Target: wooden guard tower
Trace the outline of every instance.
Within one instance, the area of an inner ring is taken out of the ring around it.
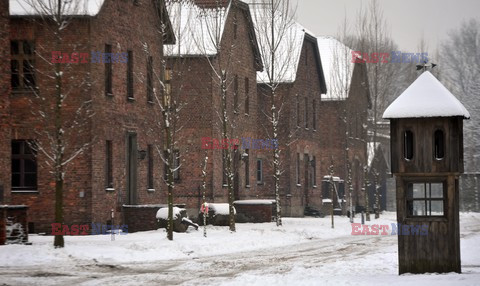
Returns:
[[[398,236],[399,273],[452,272],[461,273],[459,219],[459,176],[463,171],[463,120],[470,118],[468,111],[430,72],[426,71],[397,98],[385,111],[383,118],[390,119],[391,137],[391,169],[396,178],[397,226]]]

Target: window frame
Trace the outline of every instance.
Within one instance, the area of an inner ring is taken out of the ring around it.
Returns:
[[[13,93],[20,92],[31,91],[35,89],[38,89],[37,82],[35,66],[35,56],[36,52],[35,41],[31,40],[10,40],[10,73],[11,77],[10,86]],[[29,74],[33,80],[33,84],[29,84],[25,82],[25,74]],[[30,44],[31,54],[26,54],[24,46],[27,42]],[[30,65],[30,69],[28,73],[25,70],[25,61]],[[17,43],[17,53],[14,53],[13,48],[13,43]],[[15,74],[18,81],[17,86],[14,86],[14,82]],[[13,65],[15,61],[17,64],[16,72],[14,72]]]
[[[250,95],[249,78],[247,77],[245,77],[245,84],[244,82],[245,88],[245,114],[248,115],[249,115],[249,111]]]
[[[148,56],[147,59],[147,76],[146,80],[147,98],[147,102],[152,103],[153,103],[154,84],[153,81],[153,58],[152,56]]]
[[[165,107],[169,107],[170,106],[172,87],[171,89],[172,85],[173,69],[172,69],[168,67],[166,68],[165,68],[163,77],[164,89],[164,96],[163,103]]]
[[[301,177],[300,172],[301,174],[300,165],[300,153],[297,152],[296,155],[296,184],[297,186],[301,186]]]
[[[234,108],[234,113],[238,114],[239,112],[239,90],[238,79],[238,75],[234,75],[233,86],[233,90]]]
[[[313,111],[312,118],[313,122],[312,120],[312,125],[313,131],[316,131],[317,129],[317,120],[316,122],[317,114],[316,105],[316,101],[317,100],[313,99],[313,107],[312,105]]]
[[[406,217],[410,219],[427,218],[446,218],[448,210],[448,186],[446,178],[438,179],[440,178],[418,178],[404,181],[405,197],[405,203]],[[425,212],[430,211],[430,214],[424,215],[413,215],[413,203],[416,201],[421,201],[425,202]],[[431,202],[433,201],[439,201],[443,202],[443,215],[432,215]],[[424,197],[420,197],[416,198],[413,197],[413,184],[424,184],[424,189],[425,193]],[[431,191],[431,184],[442,184],[442,198],[432,198]],[[427,196],[427,186],[429,186],[429,196]],[[426,206],[429,201],[429,208]],[[409,186],[412,185],[412,187]]]
[[[15,139],[11,141],[11,192],[27,192],[32,191],[36,192],[38,189],[38,172],[37,151],[30,146],[35,143],[31,140],[23,139]],[[29,186],[26,185],[25,175],[30,175],[34,174],[35,178],[35,185]],[[25,162],[28,160],[32,161],[35,171],[26,171]],[[19,171],[14,173],[14,160],[19,160]],[[14,186],[14,175],[19,175],[20,177],[18,186]],[[18,147],[19,151],[18,155],[13,153],[15,148],[13,144],[19,143],[20,145]],[[30,149],[30,153],[26,152]]]
[[[105,188],[108,189],[114,189],[113,182],[113,144],[112,140],[106,140],[105,143]]]
[[[308,105],[308,97],[305,97],[305,108],[304,113],[305,129],[308,130],[309,128],[309,122]]]
[[[263,184],[264,180],[263,171],[263,158],[257,158],[256,173],[257,186]]]
[[[105,71],[105,95],[108,96],[113,96],[113,65],[112,61],[105,61],[104,65]],[[111,54],[112,52],[112,45],[108,44],[105,44],[105,53],[107,54]]]
[[[153,145],[151,144],[147,144],[147,170],[147,189],[150,190],[155,190],[154,183],[154,164]]]
[[[131,101],[135,100],[134,91],[134,71],[133,51],[131,50],[127,50],[128,57],[127,68],[126,88],[127,94],[127,100]]]
[[[296,117],[297,121],[297,128],[299,128],[301,124],[300,115],[300,99],[298,95],[296,97],[296,113],[297,119]]]

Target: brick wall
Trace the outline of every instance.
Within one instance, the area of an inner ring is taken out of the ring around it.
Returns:
[[[10,109],[9,105],[10,87],[10,61],[8,60],[10,52],[9,29],[9,20],[8,16],[9,6],[9,1],[4,0],[0,2],[0,58],[5,59],[0,62],[0,171],[0,204],[10,203],[10,173],[11,169],[10,150],[10,139],[9,117]]]
[[[272,222],[272,204],[250,204],[243,202],[235,202],[236,216],[236,221],[242,223],[257,223]]]
[[[187,103],[180,113],[180,118],[182,129],[177,135],[181,157],[180,180],[175,187],[175,203],[185,203],[190,215],[197,217],[201,202],[201,167],[206,152],[202,148],[201,137],[222,138],[221,127],[221,122],[219,118],[220,104],[219,86],[206,59],[193,57],[183,61],[176,59],[171,59],[170,65],[177,71],[182,70],[182,75],[172,82],[173,91],[183,91],[178,96],[179,102]],[[233,6],[229,11],[222,40],[222,47],[226,47],[220,53],[220,61],[225,63],[231,61],[228,65],[227,71],[228,75],[227,107],[229,119],[234,128],[230,128],[228,137],[232,139],[239,139],[243,137],[258,138],[257,115],[256,76],[256,69],[252,44],[249,35],[250,27],[243,9]],[[207,197],[209,202],[227,202],[227,188],[222,186],[222,150],[208,150],[208,164]],[[250,187],[246,187],[245,170],[245,161],[238,160],[238,188],[237,199],[255,197],[257,190],[255,178],[255,166],[256,150],[250,150],[249,162]],[[233,106],[233,82],[236,75],[238,79],[238,100],[239,104],[238,113],[234,113]],[[245,82],[248,77],[249,85],[249,114],[245,114],[245,105],[246,93]],[[233,24],[235,16],[237,20],[237,38],[234,37]],[[218,66],[219,58],[212,59],[213,66]]]
[[[163,43],[157,32],[160,22],[152,1],[141,1],[138,6],[131,1],[106,0],[99,15],[93,18],[79,18],[74,20],[63,33],[63,39],[60,50],[67,53],[78,52],[105,51],[105,44],[111,44],[114,54],[133,50],[134,92],[135,100],[127,101],[126,86],[127,63],[113,63],[113,96],[105,96],[105,72],[103,63],[92,63],[64,65],[64,91],[70,93],[64,103],[65,109],[64,119],[66,123],[73,121],[76,110],[83,104],[91,100],[88,110],[95,114],[91,117],[82,116],[83,127],[66,130],[66,140],[72,148],[88,142],[92,146],[69,164],[66,173],[64,190],[64,211],[66,224],[88,224],[92,222],[105,223],[109,218],[111,208],[116,210],[115,217],[121,218],[121,205],[127,201],[127,186],[126,140],[128,132],[135,132],[137,136],[137,150],[147,150],[147,144],[161,145],[161,133],[155,128],[159,107],[146,101],[146,84],[147,56],[144,52],[144,42],[149,48],[153,60],[155,73],[161,77],[161,60],[163,56]],[[55,85],[47,76],[37,73],[37,78],[40,94],[46,96],[46,120],[39,120],[40,116],[32,116],[31,112],[39,105],[31,94],[15,94],[12,98],[12,119],[13,131],[12,138],[45,140],[34,132],[51,129],[53,120],[48,120],[52,113],[48,109]],[[38,154],[38,189],[33,192],[12,194],[12,202],[16,204],[25,204],[30,206],[29,218],[35,225],[35,231],[40,232],[48,231],[54,218],[54,181],[45,162],[45,156]],[[48,27],[27,19],[11,19],[11,39],[34,39],[38,53],[48,60],[54,50],[52,33],[48,31]],[[161,180],[161,165],[159,156],[155,153],[154,162],[154,184],[157,191],[147,191],[147,159],[134,162],[137,168],[136,203],[160,203],[164,196],[160,190]],[[105,185],[106,147],[105,140],[113,140],[113,165],[114,191],[106,191]],[[49,63],[38,58],[36,62],[36,69],[52,74]],[[159,82],[154,82],[155,89],[159,90]]]
[[[321,159],[324,154],[320,143],[327,131],[321,123],[321,73],[318,69],[316,53],[316,42],[306,37],[303,44],[297,70],[296,82],[289,84],[283,84],[277,91],[279,102],[284,102],[280,116],[279,140],[281,152],[281,162],[283,173],[280,181],[282,208],[283,216],[303,216],[305,206],[313,204],[319,200],[320,191],[319,187],[323,172]],[[274,198],[273,171],[271,166],[272,158],[272,151],[266,150],[259,155],[264,159],[264,183],[262,191],[267,198]],[[271,125],[261,110],[269,112],[270,105],[268,96],[264,95],[268,92],[261,84],[258,89],[260,105],[258,128],[264,138],[268,134],[263,132],[264,125],[271,130]],[[297,184],[297,174],[296,170],[297,154],[299,154],[300,167],[299,171],[301,183]],[[315,156],[316,162],[316,170],[315,175],[311,163]],[[305,120],[305,113],[308,113],[308,126]],[[317,187],[313,185],[313,175],[316,179]],[[313,109],[314,101],[316,106],[315,119]],[[297,115],[297,98],[299,105],[299,110]],[[297,128],[297,118],[300,120]],[[314,129],[314,120],[317,124]]]
[[[158,225],[156,217],[156,214],[159,209],[167,205],[142,205],[140,206],[123,206],[124,218],[124,224],[128,226],[128,232],[146,231],[150,230],[154,230],[158,229]]]

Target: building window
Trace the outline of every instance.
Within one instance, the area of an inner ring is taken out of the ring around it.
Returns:
[[[257,184],[262,184],[263,182],[263,160],[258,158],[257,159],[257,167],[256,172],[257,180]]]
[[[128,50],[130,51],[126,52],[128,53],[127,73],[127,98],[130,99],[134,99],[134,78],[133,69],[134,65],[133,56],[133,51]]]
[[[106,140],[105,159],[106,157],[106,188],[113,188],[113,148],[112,141],[110,140]]]
[[[308,109],[308,99],[306,96],[305,101],[305,107],[304,114],[305,128],[307,129],[309,128],[309,124]]]
[[[154,169],[153,171],[154,166],[153,149],[152,145],[148,144],[150,145],[147,145],[148,166],[147,173],[147,188],[150,189],[154,189],[154,174],[153,176]]]
[[[234,78],[234,97],[234,112],[238,113],[239,109],[239,105],[238,90],[238,75],[235,75]]]
[[[444,205],[445,199],[445,191],[446,187],[444,182],[421,182],[419,183],[408,183],[407,190],[407,209],[409,217],[424,216],[443,216],[445,213]]]
[[[104,65],[105,69],[105,95],[109,95],[109,96],[113,95],[112,86],[113,88],[112,79],[112,75],[113,71],[112,66],[112,61],[105,61]],[[105,53],[109,55],[112,53],[112,46],[108,44],[105,44]]]
[[[245,114],[249,114],[249,101],[250,97],[249,90],[249,79],[247,76],[245,79]]]
[[[317,185],[316,178],[316,158],[317,157],[313,156],[312,163],[312,186],[316,187],[315,186]]]
[[[313,100],[313,104],[312,108],[313,106],[312,124],[313,130],[316,130],[317,126],[316,119],[317,115],[316,117],[316,100]]]
[[[301,181],[300,174],[300,155],[301,154],[297,153],[296,160],[296,181],[297,185],[300,185],[301,184],[300,179]]]
[[[226,159],[227,154],[227,150],[222,150],[222,183],[223,187],[226,187],[228,185],[227,170],[227,157]]]
[[[245,164],[245,185],[248,187],[250,184],[249,164],[249,149],[245,149],[244,152],[245,158],[244,156]]]
[[[440,160],[444,158],[445,154],[444,134],[442,130],[436,130],[434,134],[434,151],[435,159]]]
[[[12,191],[19,190],[37,190],[37,165],[36,154],[35,150],[31,148],[32,142],[25,140],[12,140],[11,145],[12,150],[11,163],[11,181]]]
[[[147,62],[147,101],[149,102],[153,102],[153,57],[151,56],[149,56]]]
[[[165,86],[164,95],[164,101],[163,103],[165,107],[170,106],[170,101],[172,89],[171,91],[171,84],[173,72],[172,69],[168,68],[165,69],[164,78],[164,88]]]
[[[404,132],[404,158],[407,160],[412,160],[414,155],[414,141],[413,132],[408,130]]]
[[[16,40],[11,42],[11,86],[13,90],[29,90],[36,87],[35,66],[35,46],[34,42],[30,41],[22,41]]]
[[[300,127],[300,106],[299,97],[297,94],[296,99],[296,111],[297,123],[297,127]]]

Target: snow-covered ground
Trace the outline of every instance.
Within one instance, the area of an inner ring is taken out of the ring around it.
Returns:
[[[226,227],[208,227],[208,238],[203,237],[202,229],[182,234],[174,233],[174,241],[168,241],[164,230],[116,235],[113,242],[110,235],[80,236],[67,236],[65,249],[54,249],[52,236],[30,236],[31,246],[19,245],[0,246],[0,285],[225,285],[403,285],[409,283],[428,285],[480,285],[480,214],[464,213],[461,217],[462,274],[398,275],[397,248],[397,237],[393,235],[373,235],[365,236],[351,235],[352,229],[347,217],[335,217],[335,229],[331,228],[331,218],[283,218],[284,227],[277,228],[274,223],[254,224],[237,224],[237,232],[231,234]],[[380,218],[366,224],[390,224],[395,222],[395,213],[386,213]]]

